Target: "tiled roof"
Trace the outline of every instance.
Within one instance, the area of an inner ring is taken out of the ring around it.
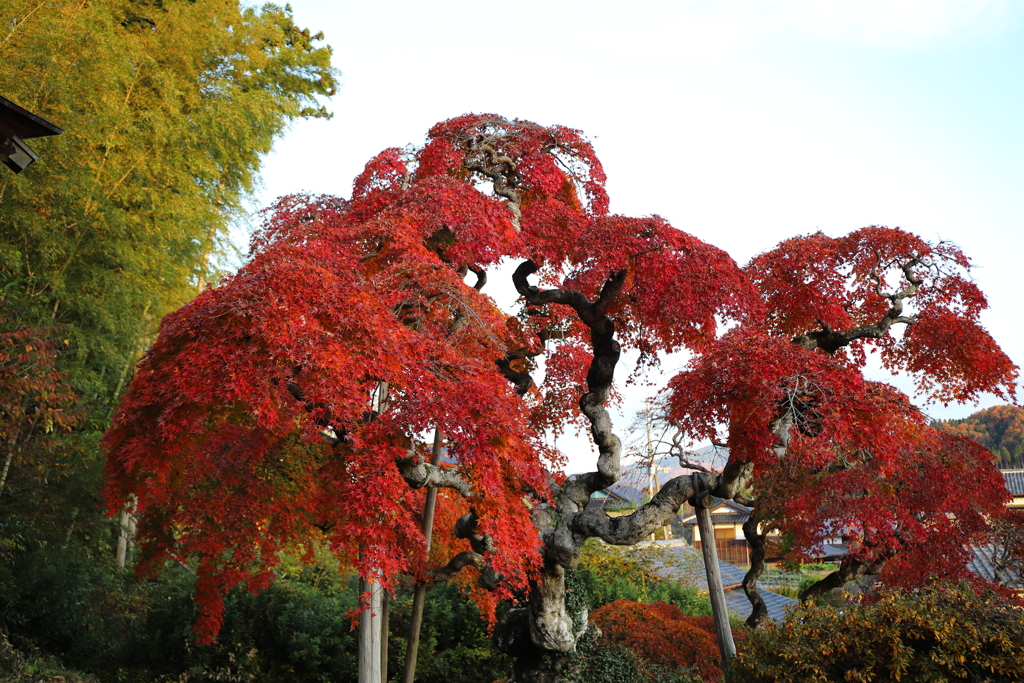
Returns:
[[[622,497],[613,491],[597,491],[592,493],[586,509],[617,509],[629,504]]]
[[[1024,496],[1024,469],[1014,469],[1010,470],[1001,470],[1005,480],[1005,484],[1010,493],[1016,496]]]
[[[975,546],[971,548],[973,558],[967,563],[967,568],[975,574],[990,581],[996,581],[994,557],[994,548],[992,544],[982,546]],[[1009,572],[1009,576],[1005,569],[1002,577],[1002,583],[1008,587],[1024,589],[1024,575],[1020,572]]]
[[[639,546],[656,545],[664,550],[670,564],[655,563],[655,570],[663,577],[673,579],[685,584],[695,586],[702,591],[708,590],[702,552],[679,539],[644,541]],[[746,572],[733,565],[718,561],[724,589],[740,585]]]
[[[717,513],[712,515],[712,524],[738,523],[741,524],[746,522],[749,518],[749,513],[729,512],[731,513]],[[690,515],[681,522],[684,525],[697,525],[696,515]]]
[[[712,523],[745,523],[750,517],[750,513],[752,509],[730,500],[725,500],[710,508]],[[695,512],[685,516],[681,522],[684,525],[693,525],[697,524]],[[692,507],[687,509],[692,511]]]
[[[673,566],[655,568],[658,573],[666,578],[677,580],[685,584],[696,586],[702,593],[708,590],[706,574],[701,551],[687,545],[677,539],[647,542],[639,545],[656,545],[664,549],[673,561]],[[722,579],[727,608],[744,618],[750,614],[752,608],[741,587],[745,571],[733,565],[719,560],[719,569]],[[794,605],[797,601],[762,588],[758,590],[769,609],[769,617],[777,621],[783,618],[785,608]]]
[[[786,609],[798,604],[797,600],[777,594],[765,589],[761,588],[758,591],[768,610],[768,617],[775,621],[780,622],[784,619]],[[752,607],[743,590],[741,587],[723,591],[728,612],[733,612],[745,619],[752,612]]]
[[[846,557],[847,553],[845,547],[836,545],[822,544],[817,550],[813,557],[820,559],[837,560]]]

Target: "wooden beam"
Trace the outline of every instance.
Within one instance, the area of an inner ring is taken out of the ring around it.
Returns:
[[[402,678],[402,683],[413,683],[415,675],[426,588],[425,584],[418,584],[415,588],[410,627],[407,642],[406,660]],[[430,549],[437,494],[437,488],[431,487],[427,492],[423,516],[423,530],[427,554]],[[441,460],[441,433],[435,428],[431,460],[432,464],[438,466]]]
[[[717,639],[724,669],[730,659],[736,657],[736,649],[726,607],[713,526],[708,508],[714,503],[707,491],[706,481],[702,473],[694,473],[694,485],[697,493],[691,503],[695,509],[701,540],[703,558],[705,565]]]
[[[382,597],[383,591],[379,580],[369,580],[365,578],[360,578],[360,594],[369,593],[369,601],[366,607],[360,612],[358,650],[358,683],[382,683],[381,674],[381,633]]]

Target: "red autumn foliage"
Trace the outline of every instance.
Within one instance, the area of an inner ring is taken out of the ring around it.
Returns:
[[[671,381],[670,418],[683,430],[701,439],[715,437],[716,426],[727,425],[731,462],[753,465],[751,488],[761,526],[782,531],[784,544],[795,560],[812,558],[826,539],[842,535],[852,541],[851,559],[884,566],[882,578],[889,585],[916,587],[934,578],[967,578],[965,544],[981,542],[990,531],[987,520],[1000,514],[1007,499],[1005,488],[988,452],[971,441],[929,428],[927,419],[898,389],[863,378],[868,351],[878,351],[884,368],[913,375],[921,392],[941,402],[974,400],[984,392],[1014,399],[1018,371],[977,320],[987,302],[970,278],[970,261],[948,243],[932,244],[899,229],[869,227],[837,239],[819,234],[794,238],[753,259],[746,269],[763,298],[767,312],[764,326],[746,324],[727,333]]]
[[[634,219],[608,215],[603,171],[588,141],[577,131],[484,115],[467,115],[436,125],[419,151],[384,150],[355,181],[352,198],[287,196],[266,212],[245,267],[162,321],[158,339],[143,359],[103,442],[108,452],[105,495],[109,511],[136,495],[144,572],[153,570],[169,557],[198,563],[199,635],[207,643],[219,629],[223,594],[238,584],[263,587],[281,549],[325,536],[341,559],[391,584],[397,574],[425,575],[424,543],[419,520],[422,492],[410,487],[402,468],[430,459],[422,435],[437,429],[446,436],[446,468],[467,483],[465,505],[476,517],[478,534],[489,539],[487,566],[502,576],[502,594],[525,588],[540,562],[539,541],[524,494],[540,503],[549,501],[549,469],[558,469],[562,460],[545,444],[542,432],[579,419],[578,403],[592,361],[591,334],[567,305],[526,306],[509,318],[481,290],[484,272],[504,258],[530,260],[540,281],[596,293],[613,272],[624,272],[625,284],[606,305],[623,331],[623,341],[652,352],[712,342],[716,317],[745,318],[761,306],[743,273],[726,254],[654,218]],[[543,353],[552,353],[551,373],[539,386],[516,379]],[[470,550],[466,539],[440,539],[453,522],[443,501],[436,548],[451,553]],[[671,294],[672,303],[659,302],[656,292]]]
[[[593,612],[589,617],[601,629],[603,636],[632,650],[644,661],[671,670],[683,667],[696,667],[703,681],[721,681],[723,673],[721,667],[713,620],[709,617],[694,617],[686,615],[675,606],[662,602],[650,604],[622,599],[605,605]]]

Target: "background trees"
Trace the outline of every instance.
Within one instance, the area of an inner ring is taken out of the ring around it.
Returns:
[[[998,459],[1001,468],[1010,469],[1024,467],[1024,409],[1014,405],[1003,405],[985,409],[966,418],[943,421],[935,426],[953,433],[962,435],[974,440],[991,451]]]
[[[257,182],[261,158],[294,118],[327,115],[318,100],[335,89],[338,74],[330,65],[330,49],[292,21],[290,11],[274,5],[244,8],[234,2],[97,0],[88,2],[11,0],[0,5],[0,80],[3,96],[61,125],[63,135],[35,143],[42,158],[21,174],[0,173],[0,470],[6,475],[0,488],[0,627],[18,646],[62,649],[52,637],[89,633],[88,623],[64,619],[77,601],[111,611],[140,609],[146,598],[120,600],[134,591],[113,575],[113,528],[98,509],[102,458],[98,441],[139,355],[145,349],[160,317],[217,280],[230,254],[226,235]],[[53,587],[42,600],[30,599],[33,584]],[[87,637],[75,647],[103,652]]]
[[[17,312],[7,324],[57,324],[65,326],[74,356],[70,377],[78,391],[112,403],[135,359],[143,336],[152,332],[159,317],[190,299],[205,283],[218,279],[218,254],[223,254],[228,227],[256,182],[261,157],[293,117],[327,115],[314,98],[332,93],[337,79],[329,64],[330,48],[315,46],[318,37],[294,25],[288,12],[276,6],[242,9],[237,3],[108,1],[44,3],[15,0],[4,4],[0,67],[6,97],[64,126],[66,133],[40,143],[44,158],[29,174],[0,176],[0,274],[4,278],[4,306]]]
[[[294,25],[288,11],[275,6],[244,9],[233,3],[100,1],[41,3],[15,0],[3,4],[0,34],[0,76],[6,97],[62,125],[65,134],[39,142],[43,159],[24,175],[0,175],[0,301],[4,331],[35,328],[59,329],[56,367],[87,406],[76,470],[96,472],[95,432],[103,430],[136,360],[161,316],[219,277],[229,226],[243,212],[243,202],[257,182],[260,158],[294,117],[327,115],[315,98],[333,92],[337,77],[329,63],[330,49],[315,44],[318,37]],[[84,485],[95,495],[96,478]]]

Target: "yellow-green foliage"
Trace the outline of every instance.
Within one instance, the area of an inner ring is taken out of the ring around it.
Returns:
[[[294,117],[326,115],[315,97],[332,93],[336,84],[329,48],[313,45],[318,38],[294,25],[290,10],[272,5],[245,8],[238,0],[4,0],[0,5],[0,95],[65,129],[63,135],[30,140],[41,159],[17,176],[0,167],[0,306],[15,313],[8,320],[14,325],[61,325],[76,360],[70,366],[72,384],[83,393],[110,401],[124,382],[124,375],[162,315],[193,297],[203,281],[216,280],[216,256],[225,245],[229,222],[241,214],[244,200],[258,182],[259,160]]]
[[[698,594],[696,578],[703,569],[701,557],[696,553],[679,558],[665,548],[654,544],[621,548],[604,544],[592,538],[583,547],[577,575],[587,590],[589,606],[593,609],[616,600],[625,599],[649,603],[663,601],[673,604],[692,616],[710,615],[710,604],[706,596]]]
[[[784,622],[751,633],[735,662],[734,680],[750,683],[778,683],[791,681],[800,683],[898,681],[927,682],[966,681],[1017,682],[1024,680],[1024,610],[992,593],[977,596],[968,586],[937,584],[916,593],[890,592],[875,604],[838,608],[804,605],[789,611]]]

